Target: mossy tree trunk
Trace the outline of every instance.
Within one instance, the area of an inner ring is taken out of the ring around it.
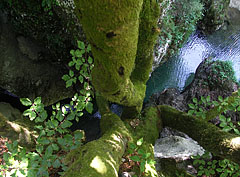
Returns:
[[[143,100],[145,95],[146,83],[152,66],[153,56],[152,57],[154,43],[155,43],[157,35],[157,21],[159,14],[159,7],[157,2],[148,0],[126,0],[122,1],[118,0],[114,1],[110,0],[74,0],[77,7],[76,12],[83,26],[84,31],[92,47],[92,52],[94,56],[94,68],[92,73],[93,83],[96,90],[109,101],[117,103],[128,107],[135,108],[137,114],[141,111]]]
[[[214,150],[214,153],[233,160],[240,164],[239,154],[240,150],[240,144],[229,141],[238,137],[219,131],[215,126],[208,126],[207,121],[198,121],[194,116],[188,116],[169,107],[153,107],[146,109],[143,115],[145,121],[140,121],[135,124],[131,118],[136,118],[136,115],[141,112],[143,100],[145,95],[146,83],[152,66],[153,48],[158,31],[156,27],[159,11],[158,3],[154,0],[75,0],[76,8],[76,12],[83,26],[86,36],[92,47],[92,52],[94,56],[95,67],[92,74],[93,82],[96,92],[97,103],[102,116],[101,123],[102,137],[83,146],[69,153],[65,161],[69,167],[64,176],[71,176],[80,177],[84,176],[99,177],[118,177],[118,170],[123,155],[127,148],[128,141],[135,141],[144,136],[144,148],[150,151],[153,159],[153,150],[152,145],[158,137],[159,132],[163,125],[168,125],[194,136],[193,138],[198,141],[207,149]],[[124,106],[123,116],[121,118],[111,112],[108,106],[108,101],[114,102]],[[210,137],[215,134],[220,135],[216,141]],[[157,176],[157,173],[145,173],[146,176]],[[211,143],[209,145],[203,142]],[[206,133],[203,129],[206,128]],[[204,137],[209,135],[209,138]]]

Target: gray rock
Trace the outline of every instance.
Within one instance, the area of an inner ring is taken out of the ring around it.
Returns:
[[[177,161],[181,161],[186,160],[191,158],[191,156],[202,155],[204,154],[204,149],[197,144],[197,142],[189,138],[189,139],[184,138],[179,136],[171,136],[163,138],[157,140],[154,147],[154,156],[160,158],[167,158],[174,159]]]
[[[156,163],[155,166],[157,170],[157,171],[161,171],[169,175],[166,176],[173,175],[173,174],[168,174],[168,169],[166,166],[171,166],[177,170],[183,170],[192,175],[194,175],[197,173],[196,169],[192,166],[191,156],[202,155],[203,155],[205,150],[195,141],[192,139],[187,135],[183,133],[168,127],[165,127],[162,131],[160,137],[160,139],[157,139],[154,146],[154,155]]]

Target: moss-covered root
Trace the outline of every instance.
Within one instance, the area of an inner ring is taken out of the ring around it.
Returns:
[[[142,119],[144,120],[141,120],[136,128],[133,129],[133,133],[137,139],[143,138],[145,142],[149,143],[154,145],[156,140],[159,136],[159,132],[161,132],[162,128],[162,122],[160,118],[159,120],[159,112],[156,108],[152,107],[149,107],[145,109],[142,115]]]
[[[13,141],[17,140],[21,146],[28,148],[30,150],[34,148],[35,147],[35,143],[34,139],[36,139],[37,135],[32,132],[34,131],[30,131],[29,128],[30,127],[20,125],[24,123],[19,124],[18,122],[12,122],[8,120],[0,113],[0,136],[6,137],[12,140]]]
[[[125,151],[126,147],[128,141],[131,136],[124,124],[119,117],[114,114],[110,113],[102,116],[103,122],[107,124],[101,125],[106,127],[104,135],[99,139],[91,142],[73,151],[68,154],[65,160],[69,167],[64,176],[67,177],[118,177],[118,170],[121,163],[122,157]]]
[[[187,134],[195,140],[202,146],[209,151],[220,157],[226,158],[240,164],[240,137],[221,130],[217,127],[203,120],[197,118],[193,116],[190,116],[171,107],[163,105],[158,107],[161,111],[161,117],[164,126],[168,126],[174,128]]]

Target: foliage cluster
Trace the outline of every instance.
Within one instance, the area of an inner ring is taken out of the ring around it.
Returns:
[[[195,31],[196,27],[196,23],[202,18],[203,5],[201,4],[199,0],[177,0],[172,2],[171,0],[166,0],[168,1],[164,1],[160,4],[162,8],[160,9],[164,9],[163,15],[160,20],[159,25],[161,33],[158,40],[159,46],[159,48],[164,48],[164,47],[168,42],[170,47],[168,55],[171,55],[175,53],[186,41],[191,34],[191,33]]]
[[[226,159],[222,160],[212,160],[210,157],[210,153],[207,152],[201,156],[198,155],[191,158],[195,159],[194,160],[193,165],[198,168],[198,172],[197,176],[202,176],[204,175],[209,176],[214,175],[222,177],[239,177],[240,175],[240,169],[239,165]]]
[[[156,163],[155,162],[151,157],[151,153],[147,152],[143,147],[143,138],[142,138],[138,140],[137,141],[136,143],[130,142],[129,141],[128,148],[128,153],[126,157],[125,157],[126,159],[129,163],[130,168],[136,168],[136,166],[138,171],[139,169],[139,177],[144,176],[145,172],[146,172],[150,171],[151,174],[151,166],[152,166]],[[132,176],[135,177],[137,177],[137,175]]]
[[[209,65],[211,65],[211,71],[207,72],[210,73],[208,77],[208,83],[211,88],[215,88],[215,84],[216,85],[219,87],[226,88],[227,84],[229,84],[229,82],[233,82],[237,83],[237,81],[234,70],[233,69],[233,65],[231,61],[227,61],[215,60],[217,61],[211,60],[207,60],[206,64]]]
[[[226,117],[228,111],[239,112],[240,112],[240,88],[237,93],[238,93],[238,95],[234,97],[234,101],[230,103],[229,102],[229,97],[225,98],[225,99],[221,96],[218,97],[218,101],[212,101],[210,100],[210,96],[205,97],[207,98],[201,97],[201,100],[197,100],[197,98],[193,98],[193,103],[192,103],[188,105],[190,109],[188,112],[189,115],[194,115],[201,118],[206,119],[207,108],[209,108],[218,107],[217,111],[219,112],[219,120],[222,122],[218,125],[223,129],[221,130],[228,132],[232,132],[238,135],[240,135],[239,126],[240,128],[240,122],[234,123],[232,122],[231,117]]]
[[[54,62],[61,60],[67,59],[62,56],[67,56],[69,49],[73,48],[76,44],[77,39],[83,40],[84,38],[80,25],[74,13],[68,13],[63,10],[73,11],[73,7],[69,5],[68,6],[64,5],[58,0],[0,0],[0,9],[8,15],[8,20],[10,21],[18,35],[23,35],[28,37],[37,41],[40,46],[44,46],[47,50],[45,51],[49,57]]]
[[[9,152],[4,154],[4,164],[0,166],[1,170],[1,175],[14,176],[26,176],[30,177],[41,176],[49,176],[49,172],[57,172],[61,175],[67,168],[63,162],[63,159],[69,151],[76,148],[81,145],[82,141],[84,138],[84,131],[78,130],[72,132],[68,129],[72,126],[72,121],[74,120],[78,121],[83,114],[84,109],[90,113],[93,111],[93,105],[91,102],[91,98],[93,95],[92,87],[90,84],[91,79],[90,74],[91,70],[93,67],[93,60],[90,56],[88,59],[83,59],[84,53],[86,57],[91,48],[89,44],[86,48],[84,43],[79,41],[78,41],[79,49],[75,50],[71,50],[72,60],[69,64],[71,66],[75,66],[75,68],[79,73],[78,79],[83,86],[79,93],[76,93],[69,104],[62,105],[59,103],[52,105],[52,112],[50,117],[41,102],[41,98],[37,97],[33,102],[27,98],[22,98],[21,101],[23,105],[31,107],[24,111],[22,115],[29,117],[31,121],[36,122],[34,127],[38,135],[35,141],[36,146],[34,151],[29,152],[23,147],[18,146],[18,142],[16,141],[7,145]],[[77,82],[77,79],[73,79],[74,73],[71,69],[70,76],[68,75],[63,76],[63,78],[66,82],[66,88]]]
[[[219,119],[221,123],[219,125],[222,129],[223,131],[235,133],[235,134],[240,135],[240,122],[234,123],[232,122],[231,117],[226,117],[228,111],[240,112],[240,89],[239,89],[236,96],[234,98],[233,102],[229,103],[229,97],[225,98],[225,99],[220,96],[218,97],[218,101],[211,101],[210,96],[205,97],[201,97],[200,101],[196,98],[193,98],[193,103],[189,104],[190,111],[189,109],[188,114],[190,115],[194,115],[200,118],[205,119],[206,119],[207,108],[211,108],[215,107],[219,108],[217,110],[219,113]],[[216,175],[221,177],[225,177],[230,176],[236,177],[240,176],[240,170],[239,165],[226,159],[220,160],[211,160],[209,157],[209,153],[208,153],[201,156],[197,156],[193,157],[194,161],[195,162],[193,164],[197,167],[198,171],[198,176],[206,175],[207,176]]]

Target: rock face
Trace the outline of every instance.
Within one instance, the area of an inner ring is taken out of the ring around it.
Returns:
[[[202,0],[202,4],[203,3],[205,8],[204,17],[201,21],[198,26],[202,31],[203,32],[209,34],[207,33],[211,33],[217,30],[222,26],[223,26],[224,22],[226,19],[226,17],[230,1],[231,0]]]
[[[217,100],[220,95],[224,97],[231,96],[232,92],[237,91],[238,87],[239,87],[234,75],[234,72],[230,62],[218,61],[213,61],[210,59],[205,59],[198,67],[193,81],[187,86],[183,92],[181,92],[175,88],[169,88],[160,93],[153,94],[150,99],[149,103],[146,106],[150,104],[160,105],[164,104],[172,106],[181,111],[187,111],[189,107],[188,106],[189,103],[192,103],[192,99],[195,98],[200,99],[202,95],[204,97],[210,96],[212,100]]]
[[[35,139],[37,135],[33,131],[33,126],[34,126],[30,120],[22,116],[22,113],[18,110],[14,108],[9,104],[8,103],[0,102],[0,136],[6,137],[12,140],[13,141],[18,140],[19,144],[26,147],[32,149],[30,148],[34,147],[34,143],[33,139]]]
[[[5,15],[1,12],[0,19],[0,87],[20,97],[27,97],[32,99],[38,96],[42,96],[43,103],[47,105],[52,104],[58,101],[72,96],[73,92],[71,89],[66,89],[64,81],[61,78],[64,74],[68,72],[62,63],[51,63],[45,58],[41,57],[41,53],[44,53],[45,49],[41,46],[39,46],[37,42],[29,38],[23,36],[19,36],[14,32]]]

